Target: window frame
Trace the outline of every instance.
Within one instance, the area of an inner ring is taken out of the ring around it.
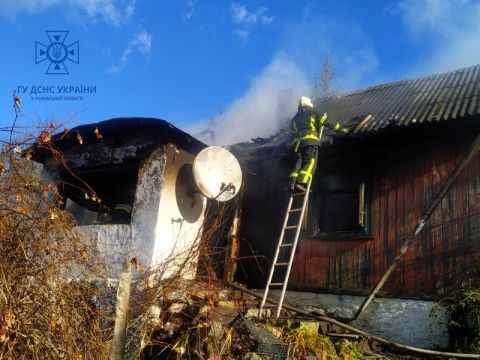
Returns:
[[[318,206],[322,194],[328,194],[328,191],[320,191],[320,177],[323,175],[333,175],[348,176],[347,172],[337,170],[343,168],[357,168],[361,174],[359,176],[360,180],[356,183],[357,195],[360,199],[359,188],[361,183],[364,183],[364,225],[358,230],[321,231],[313,228],[307,223],[306,227],[311,239],[319,240],[352,239],[367,240],[372,239],[372,202],[373,180],[373,170],[371,166],[365,165],[365,161],[352,161],[344,158],[339,161],[332,161],[323,163],[320,161],[321,168],[317,172],[314,177],[313,196],[313,201],[309,201],[309,209],[313,206]],[[319,222],[321,213],[317,212],[315,221]],[[357,205],[356,217],[359,217],[359,205]],[[332,194],[336,191],[334,190],[329,192]]]

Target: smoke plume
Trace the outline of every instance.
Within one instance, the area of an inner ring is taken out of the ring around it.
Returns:
[[[226,111],[216,117],[213,121],[217,145],[227,145],[247,141],[256,137],[266,137],[273,134],[279,130],[279,124],[293,116],[296,110],[296,99],[301,94],[308,93],[308,82],[305,75],[292,59],[281,53],[276,55],[273,59],[252,82],[250,88],[239,98],[235,100],[228,106]]]

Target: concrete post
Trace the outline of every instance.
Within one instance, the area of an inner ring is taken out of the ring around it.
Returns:
[[[110,355],[110,360],[122,360],[124,356],[126,340],[126,328],[130,294],[130,290],[132,274],[130,261],[126,259],[123,266],[123,271],[120,278],[118,286],[117,295],[114,331]]]

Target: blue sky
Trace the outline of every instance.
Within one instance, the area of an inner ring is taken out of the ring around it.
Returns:
[[[344,92],[380,83],[445,71],[480,63],[480,2],[476,0],[434,0],[310,1],[298,0],[276,1],[148,0],[0,0],[0,128],[12,123],[11,93],[20,86],[28,87],[27,93],[21,94],[23,112],[18,124],[25,126],[53,122],[74,125],[125,116],[145,116],[165,119],[183,129],[194,133],[213,124],[224,144],[245,140],[251,137],[268,135],[275,130],[277,93],[289,87],[298,95],[308,92],[314,77],[324,62],[326,52],[330,51],[335,75],[335,87]],[[35,41],[50,44],[46,30],[69,30],[65,45],[79,41],[80,64],[65,60],[69,75],[47,75],[48,59],[35,65]],[[83,95],[83,100],[38,100],[31,92],[32,87],[82,86],[96,86],[96,93]]]

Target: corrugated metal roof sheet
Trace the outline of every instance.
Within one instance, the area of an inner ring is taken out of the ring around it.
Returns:
[[[357,134],[376,131],[391,125],[404,126],[411,124],[456,119],[480,114],[480,64],[442,74],[433,75],[421,78],[404,80],[375,86],[365,89],[359,90],[343,95],[333,96],[319,102],[316,109],[320,112],[328,112],[329,118],[353,129],[353,132]]]

